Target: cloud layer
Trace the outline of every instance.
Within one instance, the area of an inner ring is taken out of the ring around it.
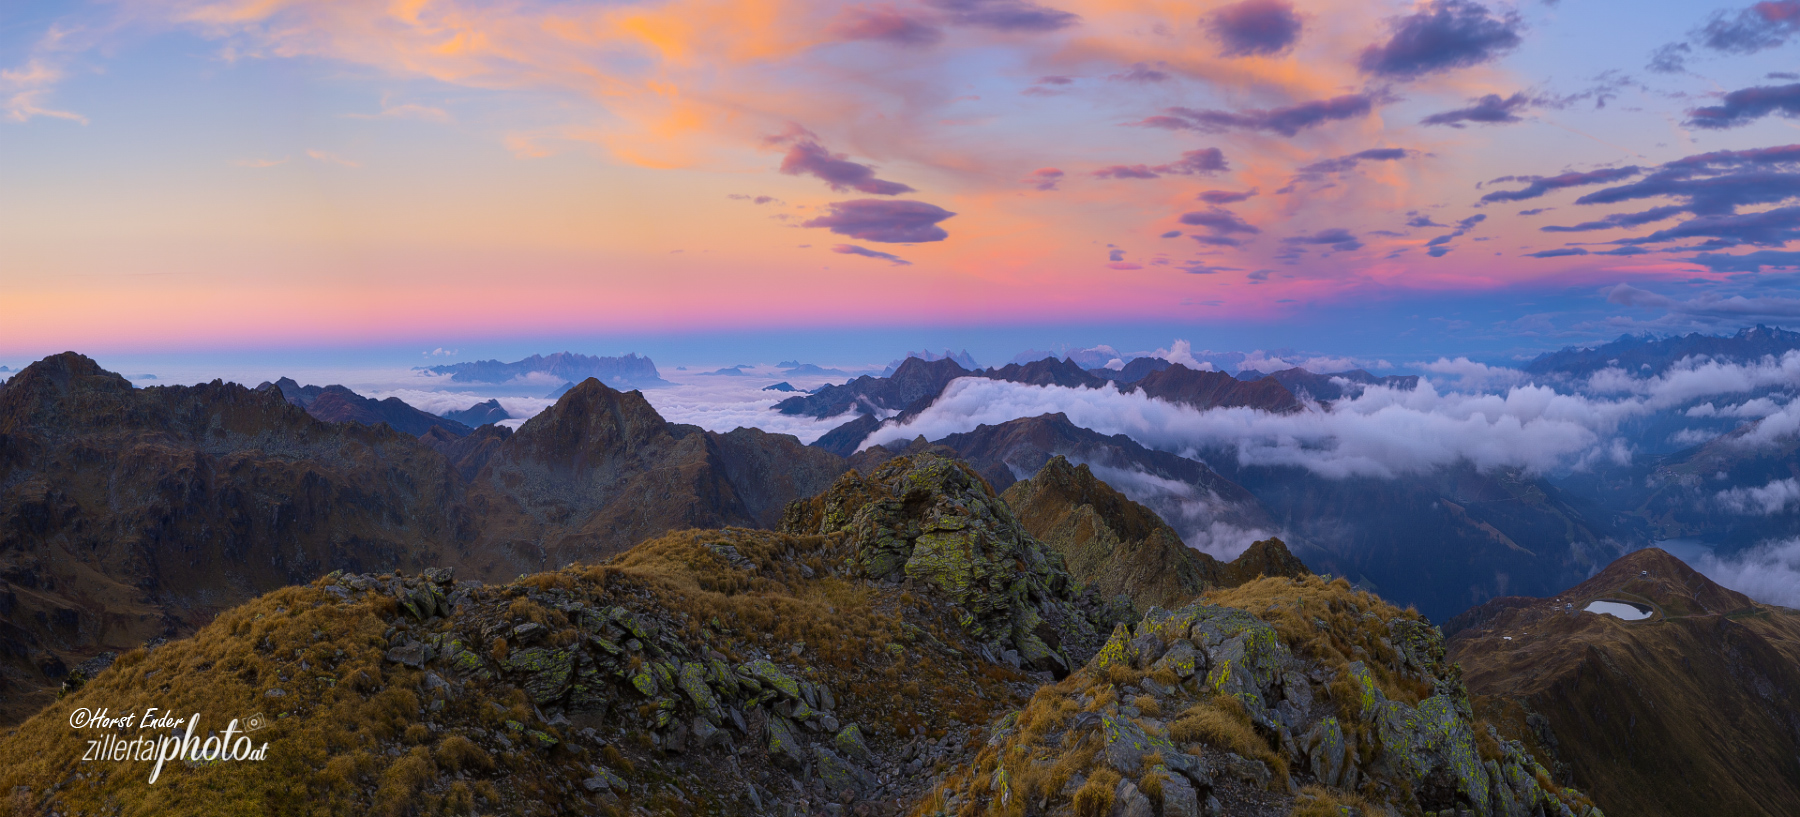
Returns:
[[[1628,463],[1631,452],[1615,434],[1622,421],[1679,407],[1709,396],[1742,394],[1800,383],[1800,351],[1748,364],[1686,359],[1656,377],[1638,378],[1616,368],[1598,371],[1573,394],[1536,384],[1508,385],[1500,392],[1481,391],[1488,386],[1517,381],[1519,374],[1499,377],[1494,369],[1462,359],[1428,364],[1426,369],[1459,377],[1458,390],[1442,391],[1427,378],[1413,391],[1373,386],[1326,409],[1279,415],[1243,408],[1195,409],[1116,390],[1032,386],[973,378],[955,380],[940,399],[906,425],[876,431],[864,445],[909,440],[921,434],[930,440],[1021,417],[1062,412],[1075,424],[1108,434],[1125,434],[1149,447],[1189,455],[1222,449],[1234,452],[1241,464],[1299,466],[1329,478],[1420,473],[1464,460],[1482,469],[1513,467],[1536,473],[1550,473],[1604,461]],[[1766,445],[1800,431],[1799,399],[1767,417],[1742,438],[1742,445]]]

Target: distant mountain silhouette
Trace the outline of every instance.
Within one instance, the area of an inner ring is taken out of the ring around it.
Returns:
[[[1168,368],[1174,364],[1164,359],[1152,357],[1137,357],[1128,362],[1119,370],[1100,368],[1088,369],[1090,373],[1100,378],[1122,384],[1134,383],[1150,373]]]
[[[562,352],[546,356],[534,355],[512,363],[490,360],[425,367],[431,373],[450,376],[452,382],[501,384],[532,374],[545,374],[576,382],[589,378],[596,378],[617,388],[647,388],[669,385],[659,374],[653,362],[647,357],[630,354],[619,357],[597,357],[568,352]]]
[[[510,415],[499,403],[497,399],[491,399],[460,411],[446,413],[441,416],[447,419],[462,423],[472,428],[498,422],[502,420],[510,419]]]
[[[914,357],[903,360],[890,377],[861,376],[841,386],[828,386],[813,394],[788,398],[776,404],[775,409],[785,414],[825,418],[838,416],[851,411],[867,414],[901,411],[921,400],[934,400],[951,380],[971,373],[952,359],[929,361]]]
[[[1700,356],[1740,363],[1755,361],[1767,355],[1778,357],[1791,350],[1800,349],[1800,333],[1758,325],[1727,336],[1718,336],[1695,333],[1683,336],[1665,337],[1623,335],[1611,343],[1589,348],[1566,347],[1560,351],[1542,354],[1524,366],[1524,371],[1536,375],[1555,375],[1581,379],[1606,368],[1618,368],[1635,377],[1659,376],[1682,358]]]
[[[1121,390],[1127,392],[1142,392],[1148,396],[1202,410],[1220,407],[1248,407],[1276,413],[1287,413],[1301,410],[1301,404],[1283,384],[1272,378],[1264,378],[1247,383],[1223,372],[1194,370],[1180,364],[1173,365],[1148,374]]]
[[[431,414],[415,408],[395,397],[378,400],[364,397],[341,385],[319,386],[301,386],[291,379],[284,377],[272,383],[264,383],[257,387],[259,391],[277,390],[290,404],[302,407],[309,414],[325,422],[359,422],[369,426],[384,423],[399,431],[417,436],[425,434],[434,427],[440,427],[451,434],[466,435],[472,430],[470,426],[460,421]]]
[[[908,352],[906,357],[893,361],[888,365],[880,376],[885,377],[892,376],[905,361],[911,359],[918,359],[927,362],[934,362],[942,360],[952,360],[964,369],[973,370],[980,368],[966,349],[955,354],[946,348],[942,354],[934,353],[928,350],[916,352]]]

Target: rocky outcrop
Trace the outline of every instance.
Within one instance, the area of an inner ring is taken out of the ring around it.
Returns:
[[[1035,804],[1041,815],[1154,812],[1155,797],[1166,814],[1386,813],[1540,817],[1602,813],[1576,790],[1556,785],[1523,744],[1498,738],[1488,725],[1475,719],[1455,667],[1445,662],[1441,636],[1429,624],[1339,582],[1267,578],[1177,610],[1153,610],[1133,628],[1119,627],[1089,665],[1061,684],[1040,689],[1025,710],[1001,722],[986,751],[932,796],[950,804],[1021,801]]]
[[[965,611],[960,627],[982,645],[984,656],[1063,675],[1092,655],[1120,612],[1073,582],[1060,556],[1031,537],[981,477],[961,462],[929,454],[891,459],[866,477],[855,471],[845,475],[824,494],[789,506],[780,528],[787,533],[824,535],[842,541],[849,552],[847,566],[855,575],[889,583],[908,583],[933,589]]]
[[[415,574],[332,574],[308,586],[285,588],[225,614],[193,637],[129,653],[0,742],[0,783],[13,807],[33,813],[215,814],[227,806],[249,813],[279,813],[298,799],[326,813],[685,813],[704,803],[713,814],[892,813],[893,804],[915,802],[945,768],[970,758],[996,711],[1019,706],[1031,685],[1021,672],[975,658],[983,645],[956,623],[970,613],[941,594],[847,578],[847,550],[825,538],[737,530],[690,531],[645,543],[607,565],[571,568],[489,586],[438,568]],[[68,728],[77,708],[140,712],[152,706],[201,714],[200,733],[224,729],[229,719],[260,711],[267,722],[247,737],[270,748],[266,762],[169,763],[155,788],[144,783],[149,763],[78,763],[92,735]]]

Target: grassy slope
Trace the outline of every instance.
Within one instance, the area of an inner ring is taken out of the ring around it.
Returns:
[[[1465,666],[1470,689],[1491,699],[1488,708],[1512,712],[1510,733],[1534,732],[1528,720],[1534,712],[1553,733],[1557,751],[1571,776],[1612,813],[1651,815],[1756,815],[1800,812],[1800,621],[1800,612],[1760,604],[1717,586],[1659,550],[1635,552],[1556,600],[1508,599],[1470,612],[1471,625],[1454,635],[1450,654]],[[1607,616],[1569,612],[1601,597],[1651,603],[1658,611],[1652,619],[1632,623]]]
[[[721,749],[674,755],[652,750],[650,734],[658,700],[636,692],[624,678],[603,678],[604,715],[563,702],[536,706],[527,691],[531,675],[505,669],[525,646],[486,632],[495,623],[539,622],[547,628],[535,647],[575,647],[591,630],[557,606],[578,600],[591,610],[620,605],[659,629],[669,651],[722,655],[733,665],[769,654],[793,676],[838,690],[837,717],[859,724],[875,752],[893,756],[914,730],[955,746],[996,707],[1017,706],[1017,672],[952,654],[970,646],[954,624],[953,611],[914,594],[829,576],[833,556],[825,539],[735,530],[682,532],[643,544],[612,565],[571,568],[468,591],[454,614],[417,621],[386,591],[353,592],[341,601],[328,581],[279,590],[221,615],[191,638],[128,654],[87,686],[41,712],[0,743],[0,785],[15,813],[232,814],[375,814],[550,813],[570,809],[724,810],[741,803],[743,781],[759,780],[763,797],[793,795],[755,736],[733,735],[746,750],[729,762]],[[85,737],[68,726],[68,713],[79,707],[128,712],[153,706],[180,713],[200,711],[208,728],[222,728],[228,718],[263,711],[274,724],[254,734],[270,746],[266,761],[166,769],[157,786],[147,785],[148,763],[80,763]],[[454,637],[476,658],[476,673],[457,673],[441,662],[426,668],[458,688],[453,697],[435,693],[425,671],[382,659],[391,641]],[[588,792],[581,784],[596,765],[627,779],[632,792],[622,798]],[[727,542],[759,569],[733,568],[706,545]],[[716,773],[727,761],[742,770],[733,777]],[[557,742],[543,749],[532,730]]]

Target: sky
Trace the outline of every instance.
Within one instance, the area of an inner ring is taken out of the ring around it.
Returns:
[[[827,364],[880,363],[911,348],[971,348],[984,364],[1055,344],[1153,350],[1179,337],[1205,349],[1283,349],[1396,361],[1463,355],[1498,362],[1633,332],[1721,331],[1800,318],[1800,159],[1799,2],[1245,2],[673,0],[593,3],[288,0],[13,1],[0,12],[0,364],[72,348],[120,361],[374,357],[395,366],[447,349],[467,360],[562,350],[724,363],[799,357]]]

